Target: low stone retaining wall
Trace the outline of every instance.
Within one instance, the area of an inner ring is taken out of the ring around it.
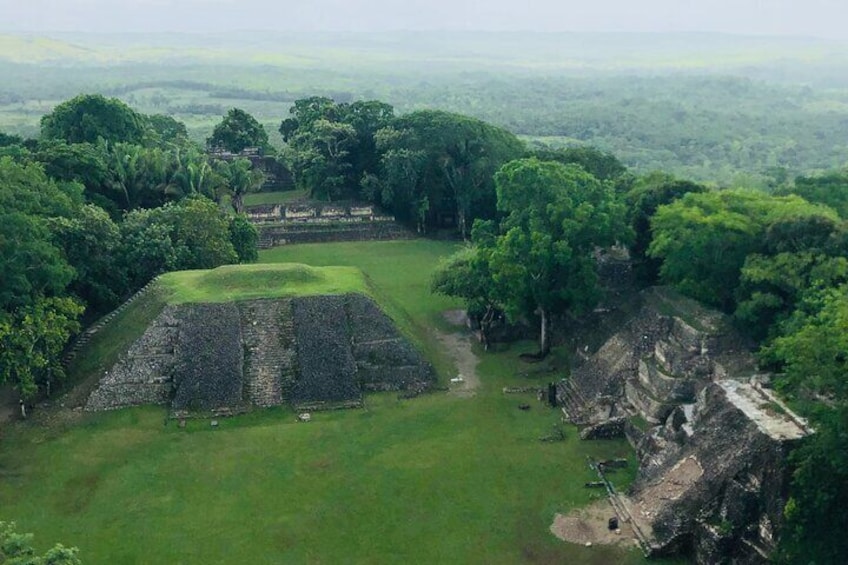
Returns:
[[[317,224],[293,222],[258,225],[259,235],[258,247],[263,248],[292,244],[347,241],[398,240],[415,238],[417,234],[393,221],[363,221],[359,222],[329,223]]]

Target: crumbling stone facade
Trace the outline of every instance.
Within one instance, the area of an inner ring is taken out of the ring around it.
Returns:
[[[782,520],[788,484],[787,453],[810,429],[766,388],[745,342],[722,315],[703,308],[667,289],[657,288],[640,294],[641,310],[571,374],[571,378],[559,384],[557,396],[570,420],[585,427],[587,437],[607,437],[611,431],[626,435],[641,458],[638,477],[626,495],[617,494],[613,503],[623,518],[630,521],[646,553],[659,556],[686,551],[700,563],[765,563],[775,544],[775,535]]]
[[[222,304],[192,304],[168,306],[104,376],[86,404],[86,410],[105,410],[144,404],[169,404],[174,413],[232,411],[245,409],[250,406],[274,406],[288,403],[298,409],[316,409],[360,406],[365,390],[425,390],[436,381],[433,369],[373,301],[363,295],[350,294],[338,296],[319,296],[274,300],[253,300]]]

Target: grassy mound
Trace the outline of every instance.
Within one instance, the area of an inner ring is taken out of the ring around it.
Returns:
[[[98,333],[91,340],[77,355],[69,368],[70,382],[80,386],[74,392],[71,403],[82,404],[92,390],[102,372],[115,364],[121,354],[140,336],[167,304],[198,303],[218,303],[261,298],[275,298],[356,292],[371,295],[365,276],[356,267],[314,267],[298,263],[231,265],[209,270],[178,271],[163,275],[152,289],[131,304]]]
[[[367,286],[362,272],[353,267],[316,267],[295,263],[279,264],[237,265],[224,266],[209,270],[178,271],[160,276],[160,284],[168,291],[168,303],[175,304],[195,302],[200,303],[226,302],[262,298],[274,298],[328,294],[341,294],[351,292],[367,293]]]

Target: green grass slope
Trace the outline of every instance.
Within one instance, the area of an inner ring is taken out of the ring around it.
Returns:
[[[161,276],[158,283],[166,289],[168,302],[172,304],[222,302],[264,298],[276,298],[328,294],[341,294],[351,292],[368,293],[365,277],[357,268],[332,266],[316,267],[295,263],[280,264],[229,265],[210,270],[199,270],[172,272]]]
[[[70,425],[58,417],[18,424],[0,432],[0,519],[18,521],[20,531],[33,531],[44,548],[56,541],[79,546],[85,564],[200,563],[568,563],[576,564],[643,563],[640,553],[617,548],[575,546],[557,540],[547,531],[555,513],[587,504],[601,495],[582,485],[593,478],[584,458],[630,457],[632,467],[617,478],[623,487],[631,478],[636,464],[626,441],[582,442],[570,427],[563,442],[539,442],[560,421],[560,413],[537,403],[532,395],[504,395],[503,386],[541,385],[563,374],[563,351],[541,364],[525,365],[516,356],[536,346],[524,342],[489,354],[478,350],[481,387],[471,399],[438,392],[412,400],[400,400],[393,394],[368,395],[365,409],[314,414],[311,424],[297,424],[293,412],[279,407],[224,420],[214,429],[207,420],[190,421],[184,430],[165,419],[165,410],[150,407],[82,415]],[[363,274],[369,292],[418,339],[428,342],[436,329],[447,331],[439,313],[458,304],[427,291],[431,269],[456,245],[427,241],[294,245],[262,252],[254,281],[274,273],[290,280],[300,267],[276,267],[275,262],[345,266]],[[227,269],[199,275],[173,274],[158,290],[121,314],[126,327],[141,323],[148,311],[171,300],[207,295],[217,289],[236,294],[242,277]],[[450,360],[439,350],[446,371],[451,371]],[[533,405],[530,411],[517,410],[523,401]]]
[[[159,315],[166,304],[177,304],[193,302],[223,302],[263,298],[278,298],[298,296],[355,292],[371,295],[369,285],[363,273],[355,267],[315,267],[296,263],[222,266],[211,270],[178,271],[162,275],[152,289],[131,304],[98,333],[91,340],[76,356],[68,369],[70,381],[78,386],[71,401],[79,403],[92,389],[100,375],[113,365],[134,340],[141,336],[149,324]]]

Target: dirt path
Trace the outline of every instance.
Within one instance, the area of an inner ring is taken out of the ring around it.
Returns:
[[[464,326],[464,312],[460,310],[451,310],[443,313],[444,318],[456,328],[455,332],[448,333],[436,330],[436,335],[441,345],[445,348],[457,367],[458,374],[464,381],[460,383],[450,383],[450,390],[452,394],[465,397],[475,396],[475,390],[479,388],[480,382],[476,369],[479,360],[472,350],[472,335]]]

